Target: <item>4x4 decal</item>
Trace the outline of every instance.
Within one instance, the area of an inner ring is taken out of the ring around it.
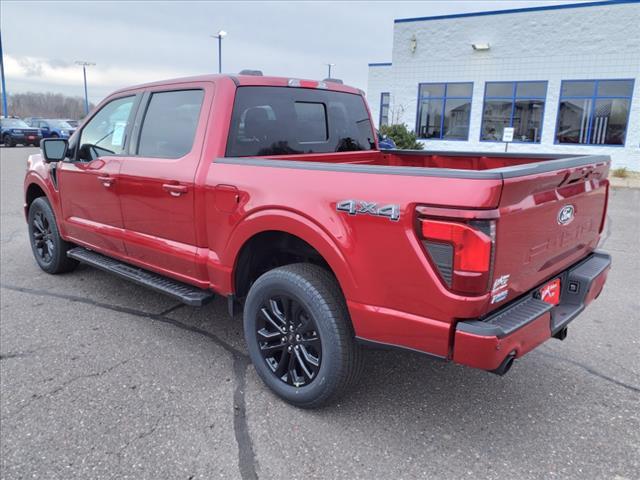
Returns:
[[[400,217],[400,207],[396,204],[390,204],[379,206],[376,202],[372,202],[356,200],[344,200],[337,203],[336,210],[349,213],[350,215],[363,214],[367,214],[375,216],[385,217],[393,221],[398,221]]]

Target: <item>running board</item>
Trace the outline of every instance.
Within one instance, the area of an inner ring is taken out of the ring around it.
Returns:
[[[201,306],[213,299],[215,295],[210,291],[201,289],[131,265],[82,247],[77,247],[67,251],[67,256],[89,265],[131,281],[138,284],[175,298],[184,303],[191,306]]]

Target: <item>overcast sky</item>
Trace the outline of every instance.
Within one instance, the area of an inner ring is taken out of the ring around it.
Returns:
[[[465,1],[379,2],[125,2],[32,2],[3,0],[0,4],[1,29],[8,92],[41,91],[59,92],[71,95],[82,95],[82,72],[74,60],[85,60],[97,63],[88,71],[89,99],[96,103],[113,90],[137,83],[217,71],[217,40],[208,36],[222,29],[229,33],[223,41],[223,72],[237,72],[243,68],[259,69],[268,75],[320,79],[326,77],[326,62],[336,63],[333,76],[366,90],[367,78],[367,62],[391,61],[393,19],[401,18],[568,3],[572,1]]]

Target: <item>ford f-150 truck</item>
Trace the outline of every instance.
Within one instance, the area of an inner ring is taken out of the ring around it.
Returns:
[[[517,359],[552,337],[564,339],[568,324],[601,292],[610,266],[610,255],[596,250],[605,220],[610,159],[605,156],[584,156],[380,150],[364,96],[360,90],[336,83],[249,75],[213,75],[154,83],[120,90],[104,100],[70,139],[44,139],[41,154],[30,156],[24,186],[24,205],[33,253],[39,266],[48,273],[66,272],[83,262],[170,295],[190,305],[202,305],[217,294],[226,298],[231,313],[242,310],[247,348],[258,375],[275,393],[294,405],[312,409],[333,400],[356,380],[362,361],[362,345],[411,349],[438,358],[503,375]]]

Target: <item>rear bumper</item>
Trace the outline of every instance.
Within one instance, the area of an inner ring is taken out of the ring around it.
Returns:
[[[560,274],[561,284],[560,304],[553,306],[535,298],[536,288],[528,294],[488,317],[481,320],[459,321],[456,326],[453,349],[453,362],[499,373],[504,373],[513,359],[522,356],[553,336],[563,338],[568,324],[594,299],[599,295],[604,285],[611,263],[611,256],[602,252],[595,252],[587,258]]]

